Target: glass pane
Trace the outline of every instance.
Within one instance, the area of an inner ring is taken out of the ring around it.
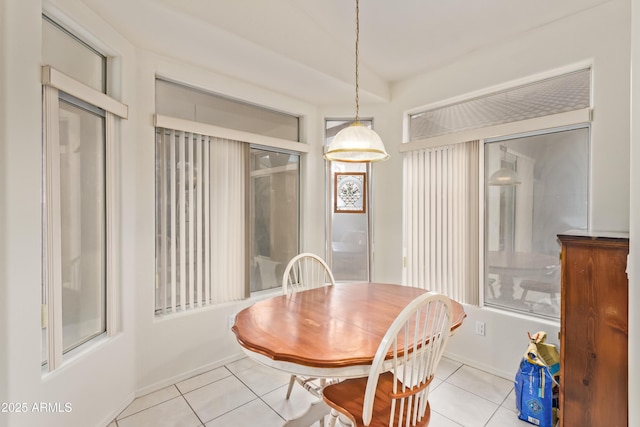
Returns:
[[[49,65],[69,76],[102,93],[106,93],[106,58],[57,25],[44,18],[42,29],[42,61],[44,65]]]
[[[591,69],[582,70],[471,99],[431,110],[419,112],[411,115],[409,121],[410,141],[415,140],[507,123],[582,109],[590,106],[590,91]]]
[[[564,131],[491,142],[485,145],[486,218],[485,229],[485,259],[487,276],[485,280],[485,304],[552,318],[559,318],[560,300],[560,272],[559,259],[560,247],[556,234],[573,229],[587,229],[588,199],[589,128],[581,128]]]
[[[365,163],[327,162],[328,180],[331,197],[329,207],[330,211],[329,216],[331,235],[331,243],[330,264],[335,280],[340,281],[369,281],[369,196],[369,166]],[[353,121],[326,120],[326,145],[330,144],[334,136],[343,128],[350,125]],[[359,120],[371,129],[372,120]]]
[[[210,93],[182,85],[162,80],[156,80],[156,113],[164,115],[251,133],[261,135],[293,141],[299,141],[299,117]]]
[[[105,129],[104,118],[60,99],[60,186],[62,273],[63,345],[65,352],[105,331],[105,249],[106,245],[105,226]]]
[[[299,207],[299,155],[281,153],[251,148],[250,189],[250,247],[251,273],[250,271],[251,292],[274,288],[281,286],[284,269],[289,261],[298,253]]]

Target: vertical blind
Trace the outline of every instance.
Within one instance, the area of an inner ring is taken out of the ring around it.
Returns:
[[[156,228],[157,234],[156,273],[156,312],[169,313],[207,305],[245,298],[246,281],[246,256],[245,252],[246,222],[245,205],[248,144],[199,134],[157,127],[156,152]]]
[[[443,293],[460,302],[477,305],[479,301],[479,165],[479,140],[469,142],[405,152],[403,157],[405,230],[406,260],[406,280],[409,285]]]

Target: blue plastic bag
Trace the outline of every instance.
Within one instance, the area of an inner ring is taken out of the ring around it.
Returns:
[[[557,418],[558,396],[558,391],[557,382],[547,367],[532,363],[523,357],[514,381],[516,398],[516,406],[518,413],[518,418],[541,427],[553,427]]]

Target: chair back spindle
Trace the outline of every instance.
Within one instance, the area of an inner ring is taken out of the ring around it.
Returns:
[[[316,255],[311,253],[303,253],[292,258],[285,269],[282,282],[283,294],[289,294],[303,290],[317,288],[323,286],[335,284],[333,276],[328,266],[324,260]]]
[[[452,307],[450,299],[443,295],[434,293],[427,293],[418,297],[402,310],[385,334],[377,350],[368,378],[349,380],[327,387],[324,393],[324,399],[331,407],[347,416],[355,426],[427,426],[430,416],[430,409],[428,399],[429,387],[450,335],[452,316]]]

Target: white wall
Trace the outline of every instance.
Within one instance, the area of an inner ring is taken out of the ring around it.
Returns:
[[[9,181],[8,174],[8,160],[10,151],[4,142],[7,137],[8,131],[6,127],[8,122],[7,111],[7,104],[1,100],[7,99],[8,95],[7,81],[10,75],[5,65],[6,59],[0,55],[0,236],[4,237],[0,243],[0,325],[9,325],[8,299],[9,293],[6,285],[9,275],[7,267],[10,260],[7,254],[8,248],[5,243],[8,230],[8,221],[15,213],[11,214],[4,207],[9,200],[10,194],[7,193]],[[0,349],[0,401],[6,402],[8,398],[8,384],[7,379],[9,374],[8,359],[8,347],[3,345]],[[0,52],[10,52],[7,45],[8,35],[11,29],[6,22],[7,15],[5,3],[3,0],[0,4]],[[0,326],[0,342],[9,342],[10,336],[8,327]],[[11,197],[15,200],[16,196],[14,193]],[[1,421],[0,425],[4,425]]]
[[[476,92],[498,85],[581,63],[593,64],[593,96],[594,116],[592,126],[590,225],[593,230],[627,231],[629,227],[629,93],[630,6],[628,0],[614,0],[598,7],[539,28],[500,44],[472,52],[443,68],[393,85],[389,132],[382,136],[392,157],[378,169],[376,177],[380,193],[384,194],[384,202],[375,206],[375,231],[383,245],[377,244],[376,277],[397,282],[402,278],[401,262],[402,244],[402,201],[398,189],[402,187],[402,157],[396,149],[402,140],[403,115],[406,111]],[[527,343],[527,332],[547,331],[551,342],[557,343],[558,325],[536,321],[484,308],[466,307],[468,318],[450,345],[449,352],[451,356],[511,379]],[[486,337],[480,337],[473,333],[475,320],[486,321]]]
[[[33,403],[71,403],[70,413],[0,414],[0,425],[21,426],[35,426],[106,425],[134,395],[134,330],[131,315],[134,301],[132,273],[135,266],[135,243],[126,237],[133,228],[132,217],[126,206],[135,198],[134,189],[125,185],[120,193],[123,248],[120,276],[113,279],[120,285],[121,310],[119,321],[122,330],[114,337],[104,341],[79,358],[69,360],[55,373],[43,375],[40,368],[41,342],[41,327],[40,323],[42,223],[41,210],[42,148],[41,127],[41,86],[40,79],[42,2],[38,0],[2,0],[0,71],[1,147],[0,152],[1,188],[0,263],[2,296],[0,300],[2,350],[1,365],[2,402],[26,402],[30,410]],[[92,13],[75,2],[62,2],[68,14],[67,23],[80,32],[103,41],[98,47],[124,59],[115,77],[119,86],[118,96],[124,103],[132,103],[134,86],[132,79],[135,62],[131,46],[115,34]],[[131,141],[133,128],[126,121],[120,128],[122,141]],[[131,146],[123,145],[119,154],[126,160],[131,154]],[[53,15],[57,14],[57,8],[50,2],[45,6]],[[122,169],[121,182],[133,181]]]

